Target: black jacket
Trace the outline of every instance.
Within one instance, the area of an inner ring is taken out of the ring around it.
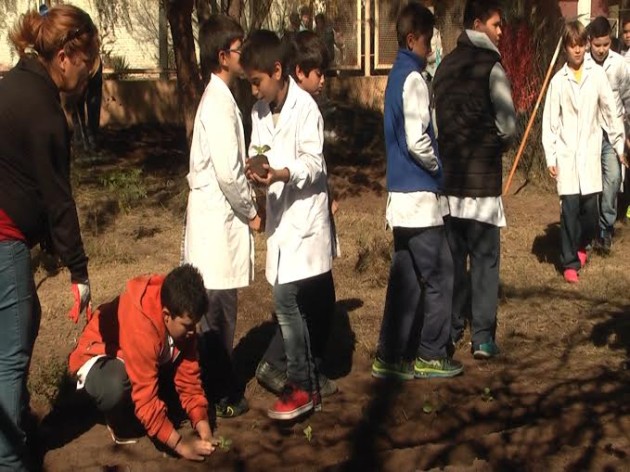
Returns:
[[[61,106],[58,89],[43,66],[36,58],[28,57],[21,60],[0,82],[0,206],[8,215],[25,236],[30,247],[49,237],[62,261],[71,271],[73,282],[87,280],[87,261],[82,242],[76,208],[70,185],[70,135],[66,118]]]
[[[492,69],[500,59],[499,53],[475,46],[464,31],[458,39],[457,47],[446,56],[438,68],[433,83],[436,117],[439,134],[438,139],[439,152],[443,163],[443,190],[446,195],[461,197],[482,197],[497,196],[501,195],[502,179],[502,155],[504,148],[496,126],[494,110],[490,95],[489,80]]]

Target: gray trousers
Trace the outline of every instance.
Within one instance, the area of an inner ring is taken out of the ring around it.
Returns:
[[[471,328],[473,348],[477,348],[479,344],[492,342],[495,338],[498,302],[500,255],[500,230],[497,226],[472,220],[453,217],[446,217],[446,226],[448,241],[453,258],[454,279],[451,338],[456,341],[461,338],[464,329],[469,299],[472,322]],[[468,259],[470,263],[470,274],[467,267]]]
[[[394,227],[394,250],[386,296],[385,305],[378,346],[378,356],[388,362],[395,362],[401,359],[409,360],[419,356],[426,360],[432,360],[445,357],[449,336],[453,283],[453,264],[443,226],[419,229]]]
[[[561,236],[561,262],[563,269],[573,269],[578,270],[582,267],[577,254],[578,249],[584,248],[590,244],[595,237],[597,232],[598,204],[598,194],[592,194],[588,195],[561,195],[561,220],[560,224]]]
[[[227,290],[207,290],[209,305],[208,312],[200,319],[199,350],[203,384],[209,399],[215,401],[228,397],[239,397],[242,393],[235,374],[232,361],[233,346],[237,316],[237,289],[229,289]]]

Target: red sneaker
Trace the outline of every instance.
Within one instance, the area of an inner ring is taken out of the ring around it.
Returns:
[[[268,411],[268,416],[273,419],[278,420],[290,420],[302,415],[314,409],[313,397],[312,394],[293,385],[287,384],[272,407]]]
[[[564,272],[564,278],[566,282],[571,283],[577,283],[579,282],[579,278],[578,273],[575,269],[565,269]]]
[[[581,265],[581,267],[584,267],[585,266],[588,259],[588,256],[586,250],[582,248],[578,250],[577,255]]]

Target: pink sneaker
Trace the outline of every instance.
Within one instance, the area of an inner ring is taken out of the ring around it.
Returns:
[[[588,255],[585,249],[584,250],[583,248],[578,250],[577,255],[581,265],[581,267],[584,267],[585,266],[588,259]]]
[[[564,278],[566,282],[571,283],[577,283],[579,282],[579,278],[578,273],[575,269],[565,269],[564,272]]]

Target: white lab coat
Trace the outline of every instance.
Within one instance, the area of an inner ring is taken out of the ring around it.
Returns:
[[[229,88],[222,79],[213,74],[200,102],[195,119],[190,158],[190,170],[187,178],[190,189],[188,204],[183,259],[200,269],[207,289],[231,289],[247,286],[253,278],[254,244],[248,222],[257,214],[252,198],[252,189],[245,176],[244,167],[246,152],[241,114]]]
[[[288,168],[290,175],[289,183],[277,182],[268,187],[266,228],[267,238],[266,277],[270,284],[283,284],[308,278],[330,271],[332,266],[330,217],[328,206],[327,183],[327,172],[323,154],[323,119],[316,104],[310,95],[300,87],[290,78],[287,96],[276,125],[268,104],[261,100],[254,105],[252,112],[252,138],[249,152],[250,156],[257,155],[253,147],[267,145],[271,148],[265,153],[272,168]]]
[[[559,195],[591,194],[602,191],[601,151],[603,135],[602,129],[607,132],[610,141],[617,154],[622,155],[624,148],[624,133],[622,119],[618,116],[615,98],[604,69],[590,61],[584,61],[581,83],[577,83],[573,73],[566,64],[551,80],[546,97],[543,118],[542,140],[548,166],[556,166],[558,171],[557,186]]]

